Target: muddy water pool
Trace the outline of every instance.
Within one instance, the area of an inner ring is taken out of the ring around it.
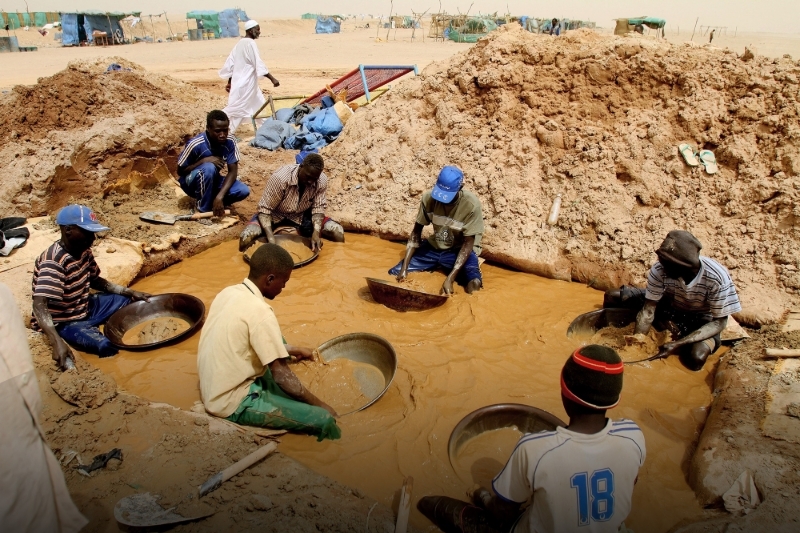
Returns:
[[[448,461],[447,444],[450,432],[463,416],[480,407],[496,403],[523,403],[539,407],[565,419],[558,384],[560,368],[573,349],[586,340],[567,339],[564,332],[575,315],[600,307],[603,294],[579,284],[551,280],[483,264],[485,289],[468,296],[459,285],[449,303],[427,312],[398,313],[371,301],[364,277],[390,279],[386,271],[402,258],[406,246],[363,235],[347,234],[347,244],[326,242],[318,260],[294,272],[282,294],[272,302],[287,342],[313,348],[336,336],[359,331],[381,335],[394,345],[400,363],[393,385],[375,405],[340,419],[343,439],[318,443],[314,438],[298,435],[282,436],[280,450],[311,468],[391,506],[405,476],[414,476],[414,501],[423,495],[442,494],[463,498],[473,482],[485,482],[487,471],[505,460],[508,435],[475,449],[488,449],[500,456],[481,458],[475,453],[460,456],[457,474]],[[663,532],[683,519],[702,513],[683,472],[711,400],[711,376],[708,370],[690,373],[675,358],[627,368],[621,405],[610,413],[613,418],[632,418],[644,429],[648,456],[633,496],[633,511],[626,523],[634,530]],[[122,388],[153,401],[169,403],[187,409],[199,400],[196,355],[199,333],[175,345],[142,353],[127,352],[102,360],[87,355],[87,359],[113,376]],[[235,242],[227,242],[136,283],[135,289],[152,293],[183,292],[198,296],[208,306],[222,288],[242,281],[248,271]],[[435,289],[444,280],[444,274],[418,274],[415,288]],[[411,520],[422,528],[430,525],[415,509]]]

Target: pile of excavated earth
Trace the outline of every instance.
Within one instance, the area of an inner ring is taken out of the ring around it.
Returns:
[[[87,61],[72,61],[65,70],[50,77],[40,78],[35,86],[17,86],[0,101],[0,112],[7,122],[0,136],[0,159],[4,161],[4,174],[0,189],[0,212],[41,217],[71,200],[109,194],[116,189],[124,190],[133,172],[139,181],[156,183],[166,167],[174,173],[177,157],[183,144],[191,135],[204,127],[205,111],[213,107],[213,95],[166,76],[151,73],[121,58],[113,57]],[[111,63],[117,63],[123,70],[107,71]]]
[[[341,138],[324,151],[332,180],[331,213],[348,228],[395,238],[408,237],[423,189],[431,187],[442,165],[457,165],[465,171],[465,186],[481,198],[485,215],[484,257],[527,271],[554,278],[584,282],[601,289],[627,284],[643,285],[657,246],[670,229],[691,230],[704,243],[703,254],[716,258],[730,270],[743,300],[744,311],[735,317],[749,326],[779,321],[787,307],[800,301],[800,124],[800,65],[787,56],[776,60],[724,50],[628,37],[605,37],[584,29],[556,38],[524,32],[518,25],[507,25],[448,61],[430,65],[421,76],[397,85],[387,96],[349,120]],[[715,152],[720,169],[714,176],[686,165],[677,149],[681,143]],[[552,204],[558,194],[562,197],[559,221],[552,227],[545,224]]]

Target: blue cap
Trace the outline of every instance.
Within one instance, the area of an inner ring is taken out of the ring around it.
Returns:
[[[458,168],[454,166],[445,166],[440,172],[436,183],[431,194],[432,198],[440,202],[447,204],[452,201],[460,189],[464,178],[463,172]]]
[[[99,232],[110,231],[110,228],[104,226],[99,223],[97,218],[93,211],[88,207],[83,205],[73,204],[60,209],[56,217],[56,223],[61,226],[71,225],[75,225],[87,231],[96,233]]]

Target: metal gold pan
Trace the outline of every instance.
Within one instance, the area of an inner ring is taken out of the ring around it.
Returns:
[[[554,430],[567,425],[557,417],[545,411],[528,405],[508,403],[506,404],[495,404],[480,408],[465,416],[455,427],[451,434],[448,444],[448,453],[451,466],[456,470],[456,459],[463,446],[471,439],[483,433],[494,430],[515,427],[523,434]]]
[[[192,334],[202,325],[205,312],[205,306],[201,300],[192,295],[177,293],[169,293],[150,297],[149,302],[142,301],[134,302],[122,308],[112,315],[105,325],[104,330],[105,335],[116,347],[127,350],[142,350],[152,348],[176,341]],[[142,322],[163,317],[172,317],[184,320],[190,324],[189,329],[169,338],[156,342],[141,344],[126,344],[123,340],[125,333]]]
[[[391,309],[399,311],[419,311],[431,309],[442,305],[447,302],[448,297],[444,295],[437,295],[405,288],[380,279],[370,278],[365,278],[373,298],[377,302],[382,304]]]

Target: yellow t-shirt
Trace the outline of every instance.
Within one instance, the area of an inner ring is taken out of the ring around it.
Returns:
[[[209,413],[223,418],[232,415],[246,395],[253,381],[264,373],[266,366],[277,359],[290,357],[285,348],[277,319],[272,308],[263,297],[258,289],[248,278],[243,283],[225,288],[214,298],[201,334],[198,351],[198,368],[201,396],[204,406]]]

